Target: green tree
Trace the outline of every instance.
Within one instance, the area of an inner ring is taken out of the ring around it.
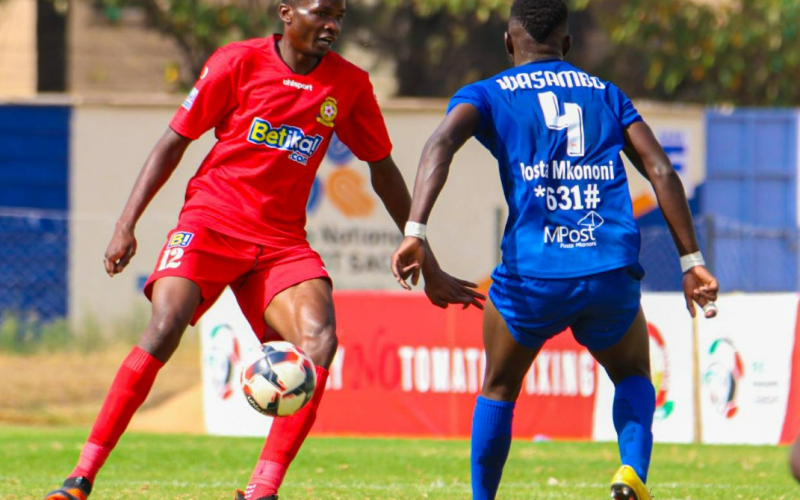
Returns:
[[[800,77],[800,3],[795,0],[596,0],[568,0],[572,11],[572,32],[576,44],[570,60],[588,71],[616,82],[632,96],[652,99],[748,105],[793,105],[800,100],[800,87],[794,84]],[[502,40],[512,0],[349,0],[346,27],[339,45],[353,43],[378,53],[382,59],[394,63],[399,96],[447,96],[466,83],[487,77],[509,66]],[[192,75],[198,73],[211,52],[230,41],[266,35],[279,27],[276,8],[280,0],[94,0],[112,20],[124,6],[144,9],[152,26],[173,38],[181,49]]]
[[[503,47],[502,38],[511,4],[511,0],[389,0],[385,1],[351,0],[348,4],[348,14],[340,44],[355,43],[379,53],[383,59],[394,63],[400,96],[446,96],[468,82],[487,77],[507,67],[508,61]],[[207,59],[216,48],[232,41],[266,35],[280,26],[277,12],[278,0],[93,0],[112,22],[119,19],[122,8],[143,8],[151,26],[174,39],[180,48],[192,76],[198,74]],[[576,5],[585,4],[587,0],[572,0]]]
[[[800,87],[795,83],[800,77],[800,3],[795,0],[721,0],[717,2],[699,2],[695,0],[647,0],[601,1],[605,8],[596,10],[616,49],[613,72],[617,78],[629,82],[636,88],[635,95],[665,100],[677,100],[704,103],[732,103],[740,105],[796,105],[800,98]]]
[[[398,94],[402,96],[449,96],[462,86],[480,79],[487,78],[509,67],[510,63],[503,44],[503,34],[506,28],[512,0],[389,0],[382,2],[364,2],[349,11],[357,15],[355,41],[363,46],[371,48],[395,63],[395,76],[398,83]],[[568,0],[572,10],[573,26],[584,26],[589,18],[586,14],[587,0]],[[583,51],[579,50],[570,57],[577,61],[585,60]]]
[[[120,17],[123,8],[139,8],[145,12],[150,25],[173,39],[179,47],[185,59],[184,64],[188,66],[194,76],[199,74],[208,57],[219,47],[233,41],[263,36],[280,23],[276,11],[279,0],[231,0],[227,1],[205,0],[94,0],[95,5],[102,10],[111,22],[116,22]]]

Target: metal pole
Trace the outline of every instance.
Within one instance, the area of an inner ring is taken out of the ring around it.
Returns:
[[[692,368],[693,390],[694,409],[693,413],[694,419],[694,442],[699,444],[703,442],[702,429],[701,392],[701,382],[699,352],[699,339],[698,318],[692,318]]]

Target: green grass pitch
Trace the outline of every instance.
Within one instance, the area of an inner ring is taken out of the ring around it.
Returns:
[[[469,442],[463,441],[332,438],[310,438],[290,470],[281,493],[281,500],[342,499],[470,499],[469,474]],[[134,434],[125,436],[99,476],[92,500],[124,499],[183,500],[230,499],[235,488],[243,488],[262,445],[262,439]],[[788,472],[786,447],[656,445],[649,481],[657,500],[779,500],[800,499],[800,486],[794,483]],[[605,499],[610,478],[618,466],[616,443],[530,442],[514,441],[498,499]],[[48,490],[55,488],[73,466],[88,430],[20,427],[0,427],[0,497],[4,500],[41,499]]]

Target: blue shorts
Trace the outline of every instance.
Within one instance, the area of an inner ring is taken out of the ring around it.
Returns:
[[[524,277],[509,273],[501,263],[492,273],[493,283],[489,291],[490,298],[505,321],[511,334],[518,343],[529,348],[539,348],[549,339],[569,327],[578,343],[592,350],[603,350],[616,344],[627,332],[640,309],[641,291],[640,282],[644,275],[644,269],[638,264],[584,277],[561,279],[544,279]]]

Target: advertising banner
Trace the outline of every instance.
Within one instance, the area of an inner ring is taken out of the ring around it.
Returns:
[[[481,333],[481,311],[433,308],[422,293],[339,291],[334,293],[340,346],[331,368],[324,399],[313,433],[327,435],[469,437],[474,400],[480,392],[485,364]],[[649,325],[652,376],[657,395],[653,437],[660,442],[692,442],[696,437],[695,390],[700,398],[701,440],[708,443],[776,444],[794,441],[800,426],[800,350],[797,345],[797,294],[729,295],[720,299],[720,316],[712,320],[698,319],[699,361],[697,380],[693,364],[692,325],[681,294],[646,294],[642,301]],[[590,439],[611,441],[616,439],[611,416],[614,386],[588,353],[566,332],[546,344],[525,379],[515,413],[514,434],[517,439]],[[241,369],[258,356],[260,346],[228,290],[201,322],[205,421],[208,433],[222,435],[262,436],[268,433],[271,420],[253,411],[243,398],[238,378]]]
[[[341,291],[335,293],[339,349],[332,365],[325,396],[313,432],[317,434],[469,437],[475,400],[480,390],[485,363],[481,337],[482,313],[474,309],[464,311],[454,307],[444,310],[432,306],[423,294],[403,292],[369,292]],[[592,431],[592,419],[597,381],[596,365],[590,354],[566,332],[546,345],[525,380],[515,413],[514,437],[529,439],[567,438],[572,439],[590,439]],[[202,321],[204,368],[204,403],[207,431],[212,434],[235,435],[264,435],[268,429],[267,419],[252,410],[241,395],[237,374],[259,346],[230,293],[226,292]]]
[[[259,356],[261,346],[250,326],[241,311],[229,287],[203,317],[200,323],[202,364],[203,404],[205,426],[208,433],[214,435],[245,436],[266,436],[271,426],[272,419],[258,413],[249,406],[242,391],[239,377],[242,369]]]
[[[654,439],[659,442],[691,443],[694,437],[694,413],[692,347],[692,319],[686,309],[683,295],[677,293],[645,294],[642,299],[642,306],[647,320],[650,344],[651,373],[656,392],[656,410],[653,427]],[[593,439],[603,441],[615,441],[616,435],[612,418],[612,407],[614,395],[614,387],[604,370],[600,369],[598,392],[596,400]]]
[[[338,288],[389,288],[397,285],[387,265],[402,236],[371,186],[368,166],[357,159],[347,147],[334,134],[329,148],[315,180],[307,207],[308,221],[306,228],[309,243],[319,253]]]
[[[720,301],[720,316],[712,320],[699,320],[699,334],[702,428],[703,442],[714,443],[779,444],[786,419],[797,419],[800,415],[786,415],[792,384],[792,366],[796,337],[798,297],[794,294],[729,295]]]

